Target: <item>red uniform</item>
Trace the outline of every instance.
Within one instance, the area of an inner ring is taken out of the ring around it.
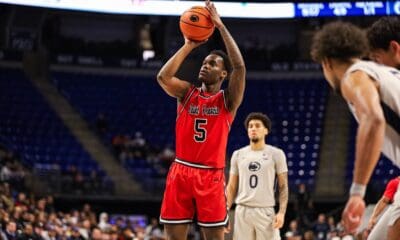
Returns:
[[[188,92],[183,101],[179,103],[177,111],[176,132],[176,161],[172,164],[168,174],[161,212],[160,222],[173,224],[176,223],[189,223],[193,221],[193,217],[196,212],[199,226],[206,227],[224,226],[228,220],[226,208],[225,183],[224,173],[226,148],[228,135],[233,118],[231,114],[226,107],[224,93],[222,90],[213,95],[208,95],[199,88],[192,87]]]
[[[181,160],[196,164],[204,165],[215,168],[221,168],[225,167],[225,160],[227,140],[231,124],[233,120],[231,113],[226,108],[223,90],[214,95],[208,96],[203,93],[200,88],[192,88],[189,92],[187,97],[178,107],[176,126],[176,157]]]
[[[392,202],[393,202],[395,193],[397,192],[398,186],[400,182],[400,178],[398,177],[395,178],[389,181],[386,187],[385,191],[383,195],[387,198]]]

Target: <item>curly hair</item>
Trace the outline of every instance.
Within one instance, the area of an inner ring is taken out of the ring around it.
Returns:
[[[253,120],[260,120],[263,124],[268,130],[269,133],[271,130],[271,125],[272,125],[271,121],[267,115],[260,112],[251,112],[246,118],[244,122],[244,125],[247,130],[250,121]]]
[[[351,23],[336,21],[323,26],[323,28],[314,35],[311,48],[311,55],[313,60],[317,62],[321,62],[325,58],[334,58],[343,61],[347,61],[351,58],[358,57],[363,57],[367,53],[368,47],[368,43],[365,36],[365,32]]]
[[[232,71],[232,65],[229,56],[222,50],[213,50],[208,54],[211,54],[219,56],[223,59],[224,65],[224,67],[227,72],[227,77],[225,77],[229,80],[230,75]]]
[[[367,36],[369,44],[372,49],[382,49],[387,50],[389,47],[391,41],[396,41],[400,43],[400,17],[382,17],[371,26],[367,31]]]

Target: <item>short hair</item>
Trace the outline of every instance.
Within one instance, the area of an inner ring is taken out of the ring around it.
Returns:
[[[323,28],[315,34],[312,41],[311,52],[312,59],[317,62],[321,62],[325,58],[334,58],[345,62],[354,57],[360,58],[364,56],[368,48],[368,44],[365,36],[365,32],[356,26],[350,23],[338,21],[323,26]]]
[[[250,121],[253,120],[259,120],[263,123],[264,127],[266,127],[270,133],[271,131],[272,122],[267,115],[260,112],[251,112],[246,118],[244,124],[244,125],[247,130]]]
[[[391,41],[396,41],[400,43],[400,17],[383,17],[376,21],[370,26],[367,31],[367,36],[369,44],[372,49],[382,49],[387,50],[389,47]]]
[[[223,59],[224,63],[224,67],[227,72],[227,77],[226,77],[228,80],[232,71],[232,64],[229,57],[224,51],[220,50],[213,50],[209,53],[211,54],[219,56]]]

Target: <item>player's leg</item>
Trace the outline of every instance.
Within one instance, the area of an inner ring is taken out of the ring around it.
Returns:
[[[206,240],[223,240],[224,238],[224,227],[209,227],[211,228],[202,227],[201,230],[204,234]]]
[[[225,192],[225,181],[223,169],[198,169],[192,172],[196,179],[193,183],[193,187],[197,216],[197,222],[205,235],[207,240],[213,239],[222,240],[224,239],[224,228],[228,222],[228,216]]]
[[[367,239],[370,240],[386,240],[386,238],[388,230],[388,226],[391,214],[392,209],[391,205],[382,215],[379,219],[375,226],[374,226],[369,234]]]
[[[195,209],[193,202],[193,198],[191,188],[191,182],[186,179],[190,179],[187,175],[187,167],[177,163],[173,163],[168,174],[166,184],[163,200],[161,208],[160,223],[164,224],[166,234],[168,240],[182,240],[186,239],[189,228],[189,224],[193,222],[193,218]]]
[[[235,209],[235,215],[233,231],[233,240],[241,240],[243,239],[254,240],[256,239],[256,235],[253,224],[252,208],[245,207],[240,205],[237,205]]]
[[[254,208],[255,216],[253,221],[255,226],[256,235],[256,239],[259,240],[281,240],[280,236],[279,229],[277,229],[273,228],[273,224],[275,216],[274,208],[270,207],[272,208]]]
[[[391,218],[389,222],[388,236],[388,240],[399,240],[400,238],[400,205],[396,205],[398,206],[392,206],[393,208],[391,212]]]
[[[167,239],[168,240],[186,240],[187,238],[188,233],[189,229],[189,224],[165,224],[164,227],[166,233]]]

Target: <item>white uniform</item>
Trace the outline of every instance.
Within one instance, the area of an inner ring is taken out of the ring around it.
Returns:
[[[384,112],[386,122],[386,126],[383,146],[382,149],[382,153],[392,161],[396,165],[400,168],[400,71],[394,68],[384,66],[368,61],[359,61],[351,66],[347,71],[345,75],[358,70],[365,72],[377,82],[379,87],[378,88],[382,108]],[[355,111],[352,105],[348,103],[353,114],[356,118]]]
[[[380,99],[386,122],[385,134],[382,149],[382,153],[392,161],[396,165],[400,168],[400,71],[396,69],[368,61],[359,61],[351,66],[347,71],[345,76],[352,72],[360,70],[364,72],[377,82]],[[393,204],[382,216],[367,239],[385,240],[387,237],[387,228],[392,225],[400,216],[400,191],[398,190],[395,195]],[[351,103],[348,103],[351,110],[356,119],[357,119],[354,108]]]
[[[275,204],[274,189],[276,175],[288,171],[284,152],[280,149],[269,145],[265,145],[264,149],[256,151],[252,150],[249,145],[234,152],[231,161],[230,174],[239,175],[238,190],[235,202],[237,205],[235,213],[234,235],[233,240],[250,240],[255,239],[259,240],[263,239],[267,240],[280,240],[279,229],[274,229],[272,224],[275,216],[274,209]]]

